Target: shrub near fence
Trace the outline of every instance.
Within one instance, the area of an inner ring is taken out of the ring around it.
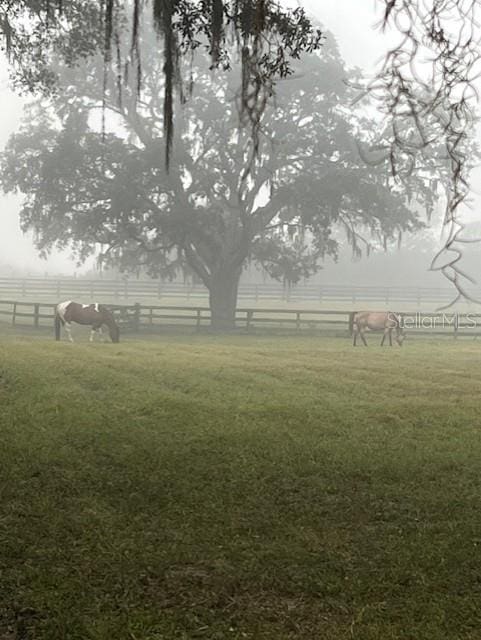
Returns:
[[[344,310],[302,309],[238,308],[236,312],[236,327],[247,332],[280,332],[306,332],[330,335],[347,335],[350,312]],[[109,304],[122,331],[143,332],[153,332],[165,329],[183,329],[199,331],[208,329],[210,322],[210,309],[203,306],[176,306],[144,305],[137,303],[131,305]],[[402,314],[406,323],[408,335],[450,336],[456,338],[460,336],[474,336],[481,335],[481,314],[451,314],[410,312]],[[22,325],[37,328],[52,328],[56,303],[5,300],[0,302],[0,318],[16,326]]]

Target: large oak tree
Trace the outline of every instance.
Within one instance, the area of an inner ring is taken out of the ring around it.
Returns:
[[[267,106],[263,121],[264,132],[254,166],[249,134],[239,127],[235,98],[238,88],[237,70],[211,73],[208,59],[199,56],[193,66],[194,93],[179,111],[171,170],[166,173],[164,161],[162,61],[156,56],[146,56],[141,93],[126,85],[119,104],[114,77],[105,88],[100,71],[102,60],[91,60],[82,73],[63,70],[63,92],[32,107],[21,131],[12,138],[3,157],[2,182],[5,190],[19,189],[26,195],[21,217],[24,229],[34,229],[40,251],[73,245],[81,259],[101,249],[101,260],[136,269],[141,263],[155,275],[167,274],[188,264],[209,289],[213,328],[222,329],[233,327],[238,283],[244,265],[250,260],[260,263],[274,276],[295,281],[316,271],[323,255],[336,253],[336,244],[330,235],[334,226],[342,224],[354,246],[363,232],[384,239],[418,227],[417,218],[386,174],[385,166],[364,163],[357,147],[368,140],[376,123],[353,115],[348,105],[353,94],[344,81],[347,74],[333,41],[327,42],[321,55],[313,54],[298,62],[293,76],[278,85],[275,103]],[[412,184],[414,198],[430,196],[421,180]],[[101,111],[108,115],[105,133],[98,125]],[[146,37],[143,44],[145,50],[154,44]]]

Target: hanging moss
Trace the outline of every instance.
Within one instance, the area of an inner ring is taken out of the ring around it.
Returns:
[[[275,79],[286,75],[289,70],[288,57],[299,57],[302,51],[309,52],[321,46],[321,35],[318,30],[314,30],[302,9],[291,10],[283,9],[272,0],[152,0],[153,21],[163,45],[165,86],[164,105],[164,132],[166,140],[166,166],[169,166],[172,148],[174,128],[174,95],[176,87],[181,88],[179,68],[180,52],[194,51],[197,45],[196,38],[199,34],[209,35],[213,69],[222,61],[225,66],[229,64],[225,43],[227,32],[232,29],[241,55],[242,65],[239,101],[241,123],[251,128],[254,155],[257,153],[262,115],[273,92]],[[132,49],[137,65],[138,87],[140,91],[141,74],[139,44],[139,30],[140,16],[145,3],[140,0],[134,0],[132,22]],[[105,2],[106,47],[110,48],[112,42],[115,6],[112,0]]]
[[[165,92],[164,99],[164,132],[166,140],[166,166],[170,162],[174,129],[174,103],[176,90],[182,95],[181,58],[186,55],[192,55],[202,39],[208,39],[213,68],[230,66],[231,38],[236,43],[242,60],[241,90],[238,98],[241,123],[251,129],[254,153],[258,146],[261,119],[268,100],[272,96],[275,79],[289,73],[289,59],[298,57],[303,52],[309,52],[321,46],[321,33],[313,28],[303,9],[299,8],[293,10],[282,8],[276,0],[149,0],[98,0],[103,29],[103,47],[106,66],[111,60],[113,49],[116,53],[117,83],[121,79],[119,55],[119,39],[125,35],[118,26],[120,13],[124,11],[126,5],[132,8],[130,65],[135,68],[138,92],[140,92],[142,79],[140,40],[141,13],[150,9],[164,57]],[[43,14],[49,18],[50,30],[55,31],[55,18],[59,13],[68,21],[69,5],[62,0],[21,0],[14,11],[29,14]],[[4,33],[8,50],[12,35],[7,8],[0,28]],[[125,62],[125,77],[128,69]]]

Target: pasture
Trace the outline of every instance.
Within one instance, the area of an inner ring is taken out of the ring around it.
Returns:
[[[256,337],[173,336],[115,344],[55,343],[52,338],[10,334],[0,337],[0,496],[0,640],[174,640],[179,639],[240,640],[476,640],[481,636],[481,343],[471,340],[407,340],[405,348],[378,348],[378,336],[369,336],[370,349],[352,348],[349,339]]]

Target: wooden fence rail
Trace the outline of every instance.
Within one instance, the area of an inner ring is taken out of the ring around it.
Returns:
[[[0,277],[0,297],[38,300],[43,297],[57,300],[77,298],[92,301],[102,300],[117,301],[139,300],[150,301],[166,299],[207,300],[207,291],[204,286],[178,283],[166,283],[154,280],[61,278],[12,278]],[[312,285],[298,285],[288,288],[276,283],[241,284],[239,288],[239,300],[260,301],[306,302],[322,304],[331,303],[339,303],[356,306],[365,302],[389,305],[396,303],[412,305],[417,308],[442,305],[452,300],[454,290],[447,288],[408,287],[392,286],[388,287],[372,286]]]
[[[265,332],[288,331],[346,335],[348,332],[350,312],[345,310],[248,308],[241,307],[236,310],[236,327],[247,332],[261,331]],[[199,331],[207,329],[210,324],[210,309],[204,306],[177,306],[145,305],[137,303],[129,305],[114,304],[109,306],[113,311],[122,331],[149,332],[175,328]],[[413,334],[449,336],[455,337],[481,335],[481,314],[468,313],[462,314],[422,313],[414,311],[402,313],[407,333]],[[0,300],[0,319],[9,322],[14,326],[29,326],[37,329],[53,327],[54,314],[56,303],[46,302],[29,302],[14,300]]]

